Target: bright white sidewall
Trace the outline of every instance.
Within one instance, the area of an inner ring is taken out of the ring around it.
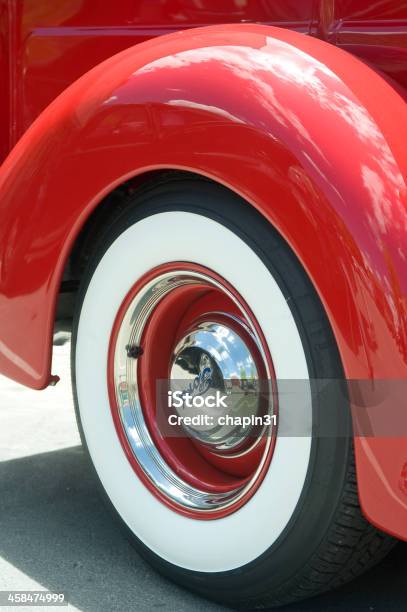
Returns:
[[[166,212],[151,216],[135,224],[123,233],[107,251],[96,270],[86,294],[80,318],[76,350],[76,379],[81,421],[92,459],[105,490],[122,519],[143,543],[162,558],[178,566],[196,571],[213,572],[231,570],[254,560],[273,544],[286,526],[296,507],[303,487],[309,462],[311,443],[310,437],[278,437],[270,468],[257,492],[240,510],[222,519],[204,521],[187,518],[169,509],[150,493],[135,475],[118,440],[110,411],[106,376],[109,339],[115,318],[122,301],[137,279],[152,268],[171,261],[189,261],[209,267],[232,284],[250,306],[262,329],[269,347],[278,379],[308,379],[307,365],[298,330],[283,294],[262,261],[243,241],[223,225],[200,215],[184,212]],[[301,417],[311,423],[311,396],[305,398]],[[279,397],[280,420],[289,420],[284,399]]]

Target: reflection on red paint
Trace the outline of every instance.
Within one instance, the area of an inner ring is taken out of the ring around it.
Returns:
[[[403,467],[401,474],[400,481],[400,488],[404,494],[405,493],[407,496],[407,462],[406,462]]]

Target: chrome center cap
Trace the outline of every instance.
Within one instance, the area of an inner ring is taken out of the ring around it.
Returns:
[[[190,436],[219,451],[234,450],[244,444],[254,428],[246,423],[244,427],[240,424],[243,418],[259,415],[260,405],[259,372],[257,364],[258,358],[239,334],[231,327],[219,322],[203,322],[188,333],[178,344],[175,350],[171,371],[170,387],[173,394],[178,390],[178,398],[183,397],[182,406],[177,405],[173,408],[180,417],[202,416],[193,425],[183,426]],[[250,334],[248,330],[242,328],[242,336]],[[204,398],[198,401],[194,398]]]

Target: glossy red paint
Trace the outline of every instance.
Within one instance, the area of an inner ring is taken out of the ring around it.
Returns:
[[[347,378],[407,378],[406,266],[406,107],[404,99],[384,80],[364,63],[324,42],[284,30],[251,25],[240,25],[190,31],[146,43],[115,56],[83,77],[50,106],[20,140],[0,171],[0,339],[0,368],[3,373],[36,389],[46,386],[50,375],[51,339],[56,297],[66,259],[85,220],[107,192],[124,180],[152,169],[173,168],[189,170],[211,178],[238,192],[276,226],[294,250],[310,276],[324,304],[335,333]],[[355,439],[362,507],[372,522],[407,539],[406,502],[399,486],[400,471],[406,460],[406,439]]]
[[[157,381],[170,380],[170,370],[175,347],[191,328],[204,320],[213,320],[211,314],[219,309],[241,320],[250,321],[257,333],[267,360],[272,382],[275,380],[274,368],[262,331],[249,307],[231,285],[213,271],[198,265],[185,262],[173,262],[152,270],[137,281],[126,297],[118,312],[111,334],[107,367],[107,381],[112,417],[120,443],[132,468],[144,484],[160,501],[180,514],[200,520],[216,520],[237,511],[254,495],[268,470],[272,458],[276,440],[274,434],[271,438],[264,436],[255,447],[244,455],[245,461],[240,457],[235,458],[213,453],[202,444],[189,438],[181,430],[178,437],[164,435],[157,414],[157,405],[162,415],[167,414],[166,397],[157,396]],[[180,506],[164,494],[146,475],[133,453],[122,424],[116,397],[114,368],[116,344],[123,320],[136,296],[144,286],[161,274],[182,269],[202,273],[225,288],[217,290],[201,284],[180,287],[161,300],[147,322],[141,341],[142,353],[135,364],[140,392],[143,414],[155,445],[168,465],[189,484],[203,491],[220,493],[231,491],[250,483],[250,487],[239,500],[227,507],[212,512],[196,511]],[[260,360],[256,363],[261,381],[267,380],[267,373]],[[243,338],[255,356],[258,349],[248,335]],[[278,415],[278,400],[275,387],[273,383],[274,414]],[[233,296],[237,303],[226,295],[225,289]],[[234,327],[229,320],[228,325]]]
[[[407,3],[390,0],[382,0],[378,2],[367,2],[359,0],[321,0],[318,4],[318,13],[317,26],[315,33],[325,40],[359,57],[387,75],[406,88],[407,82]]]
[[[402,491],[406,496],[407,498],[407,462],[406,462],[403,467],[400,478],[399,484],[400,488]]]
[[[4,146],[5,155],[44,108],[71,83],[102,61],[126,48],[153,38],[181,30],[208,25],[248,21],[278,25],[309,33],[314,0],[227,0],[121,0],[96,2],[88,0],[0,0],[0,39],[4,47],[0,62],[4,62],[0,77],[4,79],[4,92],[9,91],[9,98],[2,96],[3,109],[0,115],[0,124],[5,132],[0,144]]]
[[[102,61],[132,45],[166,34],[189,28],[224,23],[253,22],[278,26],[317,36],[346,49],[366,60],[393,78],[402,85],[407,86],[407,3],[394,0],[383,0],[371,3],[364,0],[240,0],[119,0],[113,2],[97,2],[93,0],[0,0],[0,78],[3,86],[0,104],[0,161],[42,110],[71,83]]]

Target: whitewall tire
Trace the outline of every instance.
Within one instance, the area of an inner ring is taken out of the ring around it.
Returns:
[[[73,375],[78,418],[83,439],[101,485],[117,518],[122,522],[135,545],[160,571],[190,588],[228,604],[248,606],[285,603],[325,589],[348,578],[348,569],[357,555],[368,557],[366,546],[376,550],[376,558],[388,545],[387,540],[365,521],[356,505],[350,419],[346,402],[337,406],[338,427],[349,432],[347,437],[323,440],[311,435],[324,407],[311,397],[310,378],[342,378],[342,370],[335,342],[320,301],[296,258],[278,234],[253,209],[225,189],[206,181],[185,177],[141,190],[115,213],[96,244],[79,292],[72,351]],[[270,460],[253,490],[245,489],[244,502],[214,516],[199,515],[162,500],[137,472],[129,459],[130,450],[122,442],[112,415],[107,371],[115,321],[133,287],[152,272],[168,265],[204,269],[221,279],[248,305],[272,362],[278,393],[280,381],[302,381],[303,394],[294,407],[283,392],[278,399],[279,423]],[[348,530],[339,537],[341,516],[353,508]],[[340,563],[325,561],[343,541]],[[279,435],[279,431],[288,431],[294,421],[302,435]],[[320,581],[311,578],[320,567]],[[361,534],[355,544],[355,529]]]

